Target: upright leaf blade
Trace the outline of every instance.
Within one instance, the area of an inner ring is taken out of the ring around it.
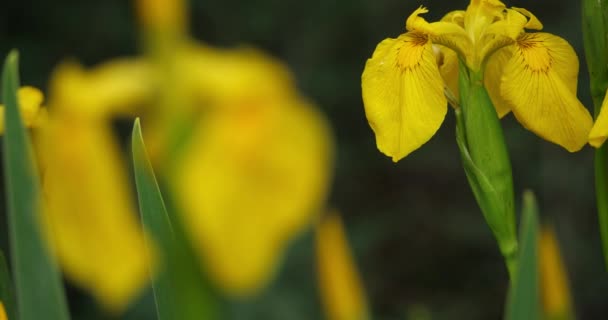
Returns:
[[[161,255],[163,259],[160,272],[153,284],[153,288],[156,301],[158,320],[164,320],[181,319],[185,320],[206,319],[215,319],[215,301],[199,270],[198,264],[185,242],[185,238],[181,231],[179,221],[173,221],[168,214],[144,145],[139,119],[134,124],[132,136],[132,152],[136,183],[140,207],[140,212],[143,223],[161,249]]]
[[[5,172],[5,181],[7,190],[9,230],[11,246],[11,258],[14,274],[18,312],[21,320],[37,320],[41,319],[58,320],[70,319],[60,276],[54,261],[50,256],[44,241],[39,222],[39,215],[42,207],[39,190],[39,184],[30,139],[21,121],[17,91],[19,86],[18,69],[18,55],[14,50],[8,56],[5,62],[2,78],[4,103],[6,108],[5,115],[5,137],[3,145]]]
[[[509,295],[505,319],[508,320],[537,320],[541,319],[541,310],[539,292],[538,257],[538,211],[536,201],[533,194],[527,190],[524,194],[522,216],[522,225],[520,235],[520,242],[521,246],[518,267],[514,283]]]

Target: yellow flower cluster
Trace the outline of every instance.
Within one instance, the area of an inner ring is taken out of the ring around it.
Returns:
[[[592,117],[576,96],[579,63],[575,52],[566,40],[548,33],[525,31],[542,29],[542,24],[531,12],[521,8],[508,8],[499,0],[472,0],[465,11],[453,11],[444,16],[441,21],[429,23],[420,16],[429,10],[421,7],[412,13],[406,22],[407,32],[394,39],[386,39],[379,44],[366,65],[362,77],[362,91],[367,119],[375,133],[378,150],[398,161],[428,141],[439,128],[446,114],[448,101],[457,107],[459,94],[458,85],[459,59],[469,70],[483,74],[483,82],[500,117],[512,112],[522,125],[539,136],[572,152],[580,150],[588,141],[595,146],[608,135],[608,126],[600,123],[591,131],[593,123]]]
[[[178,209],[190,240],[214,283],[232,296],[245,296],[253,294],[267,283],[289,241],[311,223],[324,208],[326,194],[331,178],[333,147],[329,125],[313,104],[299,94],[288,70],[279,62],[253,49],[217,49],[176,34],[186,15],[181,1],[138,1],[138,9],[148,36],[153,37],[160,31],[170,30],[179,45],[169,52],[152,46],[150,56],[114,60],[87,70],[74,61],[65,62],[56,68],[50,81],[48,108],[42,107],[43,95],[38,89],[23,87],[19,93],[21,112],[26,126],[31,127],[40,170],[44,201],[42,223],[50,241],[50,246],[66,276],[77,285],[90,291],[107,309],[121,311],[148,281],[150,271],[161,257],[139,224],[133,196],[118,138],[112,130],[112,122],[115,118],[140,116],[159,172]],[[177,142],[170,135],[177,127],[187,133]]]

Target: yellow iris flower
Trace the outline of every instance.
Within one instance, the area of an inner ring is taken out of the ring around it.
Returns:
[[[220,50],[199,46],[186,61],[190,71],[185,77],[192,77],[190,85],[201,88],[197,91],[205,103],[201,110],[200,121],[168,176],[173,187],[186,227],[212,278],[221,289],[233,296],[247,296],[256,292],[267,283],[290,240],[310,223],[323,205],[330,175],[332,147],[328,126],[321,114],[297,93],[288,71],[283,65],[252,49],[234,50]]]
[[[147,282],[152,253],[146,245],[129,185],[128,175],[109,121],[110,115],[125,112],[125,103],[132,104],[142,97],[142,73],[137,63],[133,64],[125,60],[113,62],[88,71],[73,63],[65,64],[57,68],[51,80],[50,106],[47,120],[34,132],[35,143],[41,171],[42,189],[45,207],[43,221],[52,248],[67,278],[79,286],[91,291],[100,302],[111,311],[121,311]]]
[[[382,41],[366,64],[362,77],[362,91],[367,119],[375,133],[377,145],[380,151],[398,161],[428,141],[440,127],[447,111],[447,97],[458,97],[458,58],[463,62],[469,70],[484,74],[483,82],[500,117],[511,111],[523,126],[546,140],[560,145],[571,152],[581,149],[586,143],[593,121],[588,111],[576,97],[577,80],[579,63],[575,52],[565,39],[546,33],[529,33],[524,30],[542,30],[542,24],[533,14],[523,8],[508,8],[499,0],[472,0],[465,11],[455,11],[448,14],[440,21],[429,23],[420,16],[429,11],[422,7],[414,11],[406,21],[407,32],[395,39],[391,38]]]

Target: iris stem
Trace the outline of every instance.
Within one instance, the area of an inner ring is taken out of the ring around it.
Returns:
[[[508,152],[505,142],[500,121],[483,83],[482,73],[470,70],[461,61],[459,72],[460,108],[456,109],[457,125],[457,142],[459,147],[464,168],[469,184],[487,223],[495,237],[506,264],[511,281],[514,280],[517,268],[518,250],[514,204],[514,197],[511,166]]]
[[[582,24],[584,45],[587,63],[590,76],[590,82],[591,94],[593,99],[595,118],[599,115],[605,93],[608,87],[608,0],[582,0]],[[600,233],[605,261],[606,266],[608,269],[608,146],[605,144],[596,150],[594,159],[595,171],[595,189]]]

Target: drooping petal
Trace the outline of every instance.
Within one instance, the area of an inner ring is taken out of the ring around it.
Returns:
[[[501,96],[509,103],[514,114],[521,124],[541,137],[562,146],[571,152],[580,150],[586,143],[592,124],[592,119],[588,111],[576,97],[572,76],[578,68],[578,61],[572,49],[562,38],[546,33],[523,34],[514,46],[514,53],[505,68],[501,86]]]
[[[513,49],[513,46],[507,46],[497,51],[488,59],[484,73],[484,85],[487,90],[490,97],[499,117],[502,118],[511,111],[509,103],[501,96],[500,88],[501,86],[501,79],[503,72],[505,66],[511,58]]]
[[[604,98],[598,117],[597,117],[589,135],[589,144],[594,147],[598,148],[605,142],[608,137],[608,91]]]
[[[118,147],[105,124],[68,117],[51,115],[46,125],[40,129],[36,146],[42,169],[42,185],[45,207],[43,219],[51,246],[67,278],[80,287],[89,290],[108,310],[117,312],[124,309],[148,281],[151,254],[145,243],[143,232],[137,221],[137,214],[133,204],[126,171],[122,165]]]
[[[375,133],[378,149],[396,162],[418,148],[432,137],[441,125],[447,111],[447,102],[443,90],[444,85],[436,61],[431,42],[423,35],[416,33],[406,33],[395,39],[386,39],[378,45],[373,55],[367,62],[362,75],[362,92],[366,115],[369,123]]]
[[[317,227],[316,240],[317,269],[321,296],[329,320],[335,320],[358,319],[363,320],[368,319],[368,313],[365,295],[349,246],[341,219],[337,214],[333,213],[322,219]]]
[[[23,86],[18,91],[18,95],[21,117],[23,122],[26,127],[31,127],[39,123],[44,116],[44,111],[42,111],[41,107],[43,100],[43,94],[39,89],[28,86]],[[4,134],[4,106],[0,103],[0,135]]]
[[[268,283],[289,241],[305,227],[317,214],[324,201],[330,175],[331,143],[327,126],[322,116],[309,105],[294,97],[290,100],[259,97],[253,100],[247,99],[236,105],[213,108],[206,114],[200,127],[193,135],[177,163],[175,173],[171,175],[186,226],[195,246],[206,265],[212,279],[228,294],[239,297],[252,295]]]

